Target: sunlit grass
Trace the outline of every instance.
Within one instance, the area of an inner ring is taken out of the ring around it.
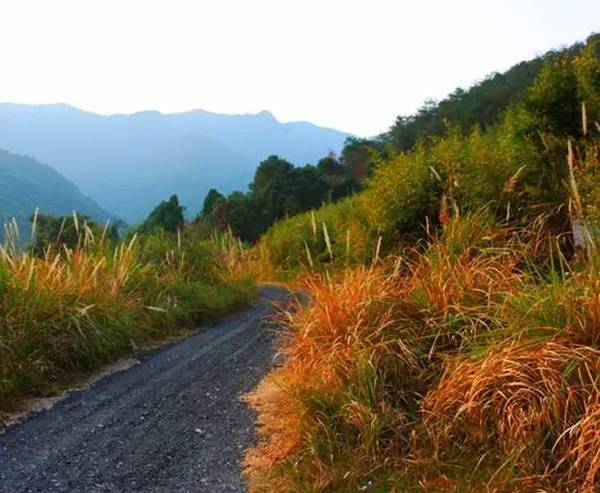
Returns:
[[[538,268],[530,259],[554,242],[540,242],[540,233],[496,225],[485,210],[449,221],[441,234],[432,236],[426,246],[418,246],[369,267],[359,267],[328,275],[314,275],[305,286],[311,297],[310,305],[300,305],[282,316],[290,329],[282,335],[281,348],[286,364],[272,372],[248,399],[259,414],[259,445],[247,454],[246,465],[252,491],[432,491],[561,491],[594,491],[600,472],[596,446],[600,438],[598,378],[600,361],[598,349],[598,277],[593,267],[575,267],[549,262]]]
[[[179,334],[189,327],[225,314],[249,302],[255,293],[252,276],[244,274],[240,266],[245,253],[238,241],[227,234],[217,235],[207,239],[196,238],[192,231],[175,236],[162,233],[113,244],[103,236],[97,238],[83,226],[80,241],[74,249],[50,245],[41,256],[34,256],[29,250],[16,248],[14,231],[7,236],[7,242],[0,249],[0,409],[13,405],[19,398],[44,394],[75,373],[94,369],[148,343]]]

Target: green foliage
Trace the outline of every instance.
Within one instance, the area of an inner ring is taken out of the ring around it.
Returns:
[[[214,200],[216,206],[202,214],[201,219],[208,223],[224,229],[228,227],[238,236],[246,241],[256,241],[276,220],[296,215],[304,211],[318,207],[324,203],[338,200],[351,194],[360,188],[371,158],[365,141],[349,140],[348,144],[339,160],[332,153],[320,160],[316,166],[308,165],[301,167],[295,167],[287,161],[276,156],[270,156],[259,164],[248,193],[235,192],[229,195],[226,200],[221,200],[217,191],[211,191],[206,199],[211,205]]]
[[[329,263],[370,262],[382,247],[384,252],[400,251],[404,245],[426,237],[453,217],[487,208],[497,221],[525,225],[542,214],[554,234],[567,233],[570,229],[569,213],[573,190],[567,158],[567,135],[578,139],[575,143],[579,160],[588,159],[586,167],[576,166],[575,175],[586,195],[584,206],[588,212],[598,210],[595,146],[590,137],[597,138],[600,128],[591,123],[598,120],[597,103],[600,97],[600,63],[597,56],[598,40],[593,36],[585,47],[578,46],[573,55],[547,56],[538,76],[525,93],[523,101],[505,110],[499,122],[484,129],[478,126],[465,131],[461,122],[445,125],[442,135],[434,134],[420,140],[409,153],[387,149],[385,156],[372,160],[373,170],[362,191],[349,200],[327,205],[312,213],[281,221],[271,228],[261,241],[259,252],[277,267],[292,270]],[[584,139],[582,133],[582,102],[587,106],[588,136]],[[324,162],[321,166],[334,169],[331,162]]]
[[[328,204],[314,211],[303,213],[291,218],[278,222],[261,238],[258,249],[264,260],[276,266],[294,271],[300,268],[310,269],[314,265],[328,264],[334,262],[344,265],[364,261],[374,254],[371,243],[365,240],[370,237],[370,229],[365,209],[357,196],[346,198],[334,204]]]
[[[543,66],[534,84],[529,88],[525,102],[526,108],[534,115],[539,129],[558,136],[580,138],[583,132],[582,119],[582,102],[586,105],[587,118],[590,122],[597,121],[600,116],[600,60],[597,47],[600,42],[597,36],[591,36],[586,45],[575,55],[567,53],[553,58]]]
[[[586,47],[582,50],[582,54],[574,60],[574,70],[577,78],[578,90],[580,99],[586,103],[587,109],[587,116],[590,121],[598,121],[600,118],[600,92],[598,89],[600,86],[600,34],[589,36]]]
[[[378,242],[385,252],[426,236],[426,227],[433,228],[438,227],[444,206],[450,215],[461,214],[486,206],[495,212],[497,219],[503,219],[508,215],[513,219],[525,215],[531,202],[541,200],[536,187],[528,185],[538,182],[547,165],[539,155],[537,147],[521,133],[521,127],[528,122],[515,113],[501,125],[485,133],[477,129],[465,137],[456,127],[445,137],[438,137],[427,145],[422,144],[410,153],[393,153],[377,166],[364,191],[346,200],[276,223],[261,240],[261,251],[268,253],[271,262],[287,269],[308,265],[307,247],[315,264],[334,262],[343,264],[369,262],[375,257]],[[322,225],[325,224],[334,253],[334,259],[329,258]],[[565,199],[564,190],[562,196],[554,196],[555,200]],[[559,187],[547,189],[548,195]]]
[[[40,214],[31,216],[30,220],[33,225],[34,234],[30,247],[34,255],[41,256],[48,248],[53,247],[57,250],[61,250],[65,247],[71,249],[76,248],[81,241],[85,241],[85,237],[103,237],[114,241],[118,241],[118,233],[116,225],[111,225],[108,223],[103,227],[90,219],[89,217],[75,213],[70,216],[55,216]]]
[[[475,125],[486,128],[500,121],[503,113],[510,106],[522,101],[528,90],[546,63],[562,55],[569,58],[578,53],[583,47],[579,43],[558,53],[551,52],[527,62],[522,62],[504,73],[495,73],[466,90],[459,88],[441,102],[427,101],[414,116],[399,116],[396,122],[387,133],[382,136],[382,141],[396,149],[404,151],[412,149],[418,141],[435,136],[445,135],[447,122],[457,123],[462,130],[468,130]]]
[[[163,201],[154,209],[143,223],[138,227],[138,232],[142,234],[148,234],[161,229],[168,232],[176,232],[178,228],[182,227],[184,220],[183,212],[185,207],[180,206],[177,195],[172,195],[168,201]]]
[[[311,166],[296,168],[290,163],[276,156],[270,156],[258,166],[252,183],[250,187],[252,201],[254,202],[262,224],[271,224],[277,219],[287,215],[293,215],[312,206],[318,205],[320,201],[315,203],[323,194],[322,188],[316,178],[316,169]]]
[[[200,217],[208,217],[212,215],[216,208],[220,206],[225,200],[225,197],[215,189],[210,189],[205,198],[202,209],[200,213]]]
[[[577,78],[573,69],[573,65],[568,57],[562,56],[555,63],[544,65],[534,85],[530,88],[526,102],[528,109],[535,114],[543,129],[551,133],[566,136],[578,136],[581,130],[580,117],[580,103],[577,87]]]
[[[371,173],[372,160],[374,149],[374,143],[366,139],[362,139],[350,137],[346,141],[340,156],[340,162],[344,168],[348,170],[350,174],[359,180],[367,177]]]

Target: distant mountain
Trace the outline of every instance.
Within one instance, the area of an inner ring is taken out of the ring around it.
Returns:
[[[349,134],[303,122],[281,124],[270,112],[242,115],[223,115],[197,110],[185,113],[167,114],[151,111],[127,115],[102,116],[62,104],[34,106],[0,103],[0,148],[31,156],[50,165],[78,185],[83,192],[97,201],[101,206],[132,224],[143,219],[156,204],[177,192],[190,215],[198,210],[207,191],[213,187],[228,192],[239,189],[245,190],[259,161],[271,154],[277,154],[298,165],[316,161],[330,151],[338,152]]]
[[[112,215],[103,210],[96,202],[82,194],[76,186],[50,167],[40,163],[32,158],[11,153],[0,149],[0,223],[3,225],[14,217],[17,221],[22,234],[27,234],[29,230],[29,219],[38,206],[41,213],[60,215],[72,214],[73,209],[102,223],[109,219],[113,219]],[[0,238],[4,235],[0,229]]]

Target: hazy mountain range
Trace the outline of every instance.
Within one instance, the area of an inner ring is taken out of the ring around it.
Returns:
[[[199,110],[184,113],[168,114],[150,111],[126,115],[104,116],[80,110],[65,104],[36,106],[0,103],[0,148],[31,157],[50,166],[76,184],[84,195],[88,195],[104,209],[130,223],[143,219],[154,206],[176,192],[191,216],[198,210],[208,189],[215,187],[225,192],[245,190],[258,163],[269,155],[277,154],[298,165],[313,163],[330,151],[338,152],[349,134],[303,122],[279,123],[270,112],[242,115],[222,115]]]
[[[24,240],[29,231],[29,219],[37,207],[45,213],[56,215],[68,215],[75,209],[82,214],[87,215],[102,223],[109,219],[115,219],[112,215],[105,211],[95,202],[82,194],[76,186],[50,167],[40,163],[29,157],[23,156],[0,150],[0,224],[4,224],[14,218],[18,221],[19,228]],[[0,239],[4,235],[0,228]]]

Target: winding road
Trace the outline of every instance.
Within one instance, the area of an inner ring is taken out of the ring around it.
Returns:
[[[86,389],[72,393],[49,410],[32,414],[0,435],[0,493],[43,492],[105,493],[150,492],[244,492],[245,488],[240,473],[240,462],[244,452],[253,442],[254,415],[239,398],[254,387],[273,362],[273,334],[263,322],[274,311],[272,303],[286,300],[286,292],[272,287],[262,287],[257,303],[252,308],[209,327],[202,328],[187,338],[141,356],[136,364],[123,371],[102,378]]]

